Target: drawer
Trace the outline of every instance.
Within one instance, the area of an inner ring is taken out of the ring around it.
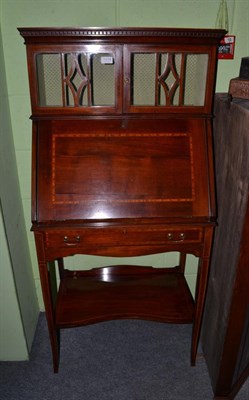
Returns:
[[[45,233],[45,244],[47,248],[55,247],[60,248],[74,247],[79,248],[86,246],[119,246],[142,245],[152,245],[188,243],[201,243],[203,239],[203,228],[201,227],[196,228],[182,227],[145,227],[126,227],[95,228],[91,228],[51,230],[51,231]]]

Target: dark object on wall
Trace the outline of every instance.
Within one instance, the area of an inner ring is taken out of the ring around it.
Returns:
[[[214,125],[214,140],[216,167],[217,194],[218,212],[218,226],[215,232],[210,276],[203,323],[202,340],[204,353],[210,374],[213,388],[215,395],[215,399],[233,399],[247,377],[249,373],[249,180],[248,176],[249,166],[249,102],[235,99],[231,104],[226,95],[216,95],[214,112],[215,116]]]
[[[240,70],[239,78],[244,79],[249,79],[249,57],[243,57],[241,61],[241,65]]]

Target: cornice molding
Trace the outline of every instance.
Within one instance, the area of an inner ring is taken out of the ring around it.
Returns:
[[[157,37],[194,38],[216,38],[218,39],[223,37],[225,32],[224,30],[216,29],[204,29],[162,28],[77,28],[18,28],[19,32],[24,38],[33,37],[77,37],[81,38],[94,37],[128,37],[138,37],[136,36],[145,37],[145,36],[152,37]]]

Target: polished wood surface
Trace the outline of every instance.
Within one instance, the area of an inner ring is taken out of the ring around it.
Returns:
[[[155,28],[84,28],[80,29],[36,28],[20,28],[20,33],[26,39],[33,127],[32,195],[32,228],[34,232],[44,301],[53,355],[54,371],[59,371],[59,329],[118,318],[143,318],[157,321],[193,324],[191,364],[195,365],[208,277],[213,233],[216,221],[212,143],[212,102],[215,79],[217,45],[225,32],[221,30],[167,29]],[[64,269],[63,258],[77,254],[126,257],[160,253],[177,250],[180,254],[178,267],[158,268],[120,265],[87,271]],[[196,292],[193,300],[184,276],[186,254],[192,254],[199,258]],[[57,292],[55,279],[57,266],[60,280]]]
[[[209,188],[210,180],[207,162],[206,142],[209,134],[206,130],[205,121],[201,119],[182,119],[177,123],[172,119],[145,120],[137,119],[128,120],[118,119],[105,121],[89,119],[83,123],[79,120],[69,121],[39,121],[37,135],[39,143],[37,187],[38,217],[39,222],[62,220],[105,220],[125,218],[166,218],[181,217],[186,218],[201,217],[205,220],[210,219]]]

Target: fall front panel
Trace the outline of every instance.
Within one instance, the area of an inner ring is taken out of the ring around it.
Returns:
[[[145,121],[138,130],[137,121],[108,120],[110,121],[69,121],[62,126],[59,121],[39,122],[38,143],[38,221],[58,220],[130,218],[179,217],[208,216],[208,178],[205,148],[205,121],[183,120],[174,126],[170,120]],[[201,177],[199,171],[203,171]]]

